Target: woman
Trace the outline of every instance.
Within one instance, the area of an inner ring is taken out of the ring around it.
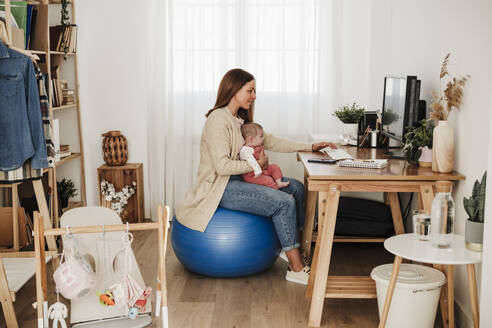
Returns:
[[[271,217],[281,244],[290,264],[285,279],[298,283],[307,284],[310,268],[303,261],[299,252],[298,222],[302,224],[304,217],[304,186],[295,179],[284,178],[290,182],[290,186],[277,190],[259,185],[247,183],[242,180],[241,174],[254,170],[246,161],[239,160],[239,152],[244,143],[240,129],[243,122],[253,121],[254,103],[256,96],[255,78],[251,74],[241,69],[232,69],[226,73],[220,84],[215,105],[206,115],[207,119],[202,134],[200,147],[201,151],[197,182],[193,189],[187,193],[183,203],[176,210],[176,216],[183,225],[195,230],[204,231],[218,206],[233,210],[243,211],[262,216]],[[275,137],[265,132],[264,139],[264,149],[279,152],[316,151],[328,146],[336,148],[333,144],[324,142],[314,144],[302,143]],[[257,162],[263,167],[268,166],[268,158],[263,152]]]

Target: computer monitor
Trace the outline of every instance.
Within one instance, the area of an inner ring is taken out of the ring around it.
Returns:
[[[387,76],[384,80],[384,89],[382,113],[382,134],[398,142],[392,146],[397,147],[404,143],[404,137],[408,127],[414,125],[418,119],[418,103],[420,91],[420,80],[417,80],[416,76],[399,77]]]

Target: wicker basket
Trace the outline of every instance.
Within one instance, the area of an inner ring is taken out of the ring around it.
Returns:
[[[101,135],[104,137],[102,143],[103,159],[108,165],[113,166],[119,166],[123,165],[127,162],[128,158],[128,152],[127,141],[125,137],[118,131],[109,131]]]

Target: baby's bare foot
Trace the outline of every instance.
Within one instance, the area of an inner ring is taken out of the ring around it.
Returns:
[[[290,181],[281,181],[281,179],[278,179],[276,182],[276,183],[279,188],[288,187],[286,186],[290,185]]]

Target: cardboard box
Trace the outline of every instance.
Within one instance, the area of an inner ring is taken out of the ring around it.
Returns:
[[[0,207],[0,247],[13,247],[13,207]],[[27,230],[26,226],[25,213],[24,208],[18,206],[18,214],[19,236],[19,246],[22,247],[28,245]]]

